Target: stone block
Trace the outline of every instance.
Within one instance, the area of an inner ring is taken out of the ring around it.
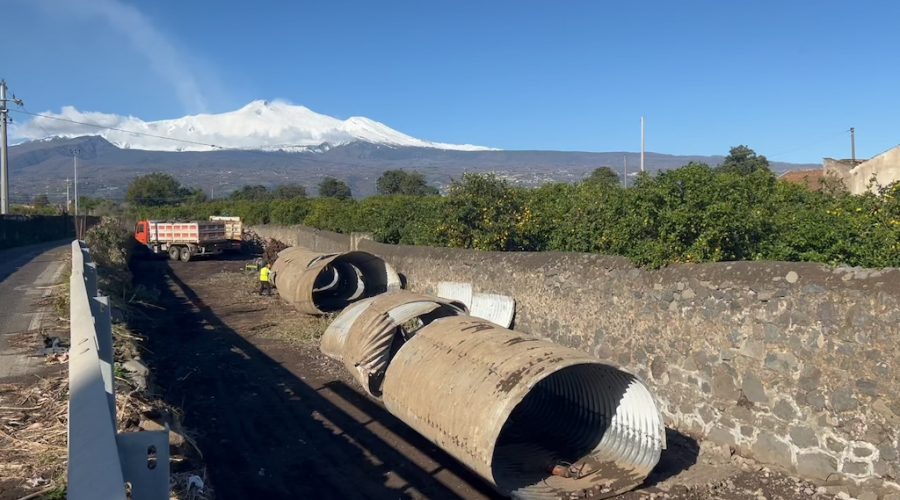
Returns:
[[[650,365],[651,371],[651,375],[655,380],[659,380],[662,376],[666,372],[668,367],[666,362],[663,356],[656,356]]]
[[[724,366],[720,365],[715,368],[712,383],[712,393],[714,397],[725,400],[732,401],[736,401],[739,395],[739,391],[734,378]]]
[[[798,386],[805,391],[810,391],[817,390],[821,385],[821,380],[822,374],[820,369],[814,366],[806,366],[802,371],[798,380]]]
[[[863,475],[868,474],[869,464],[865,462],[845,461],[842,467],[842,472],[846,474],[853,475]]]
[[[819,391],[813,391],[805,395],[804,399],[807,404],[812,408],[817,411],[821,411],[825,409],[826,405],[826,399],[824,395]]]
[[[732,446],[736,444],[736,440],[733,431],[729,430],[717,425],[708,433],[707,438],[710,441],[717,444],[731,445]]]
[[[849,388],[843,388],[832,391],[829,398],[833,409],[837,412],[844,412],[857,410],[858,405],[858,401],[853,395],[853,391]]]
[[[789,469],[793,467],[791,449],[790,445],[780,439],[772,433],[764,430],[760,432],[754,443],[751,445],[751,451],[755,458],[761,462],[765,463],[778,465]]]
[[[799,362],[796,356],[788,352],[781,352],[779,353],[769,353],[765,358],[764,364],[767,369],[780,373],[789,375],[798,368]]]
[[[826,440],[826,447],[830,450],[839,453],[843,452],[846,447],[843,443],[829,436]]]
[[[757,403],[768,404],[769,400],[762,383],[758,377],[750,373],[745,373],[743,377],[741,388],[745,396],[750,402]]]
[[[786,421],[791,421],[797,417],[797,414],[792,405],[786,400],[780,398],[773,408],[773,413],[778,417]]]
[[[882,460],[895,461],[900,457],[900,452],[898,452],[898,447],[893,445],[891,442],[886,441],[878,446],[879,454]]]
[[[748,340],[740,349],[739,353],[744,356],[761,361],[765,358],[765,353],[766,349],[764,343],[754,340]]]
[[[818,452],[800,452],[797,457],[797,470],[798,474],[804,477],[819,480],[825,480],[831,474],[837,472],[838,461],[833,457],[824,453]]]
[[[856,388],[860,393],[871,396],[877,396],[879,393],[877,384],[874,381],[866,379],[860,379],[856,381]]]
[[[818,439],[814,430],[806,426],[795,426],[790,428],[790,434],[793,444],[801,448],[805,448],[818,446]]]

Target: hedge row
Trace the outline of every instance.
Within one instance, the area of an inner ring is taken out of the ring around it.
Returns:
[[[495,176],[470,174],[452,185],[446,196],[375,196],[363,200],[305,199],[262,201],[218,201],[146,209],[139,215],[166,218],[204,218],[213,214],[241,216],[247,224],[301,224],[335,232],[370,231],[381,242],[511,251],[567,251],[592,252],[627,256],[638,265],[656,267],[671,263],[740,260],[771,260],[808,261],[871,267],[900,266],[900,184],[883,189],[881,193],[853,196],[834,188],[816,192],[799,185],[781,182],[766,170],[746,175],[718,171],[700,163],[640,178],[626,190],[612,183],[550,184],[534,189],[518,188]]]

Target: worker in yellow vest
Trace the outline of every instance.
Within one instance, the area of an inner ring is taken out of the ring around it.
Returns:
[[[272,287],[270,281],[270,269],[268,263],[264,262],[260,270],[259,278],[260,282],[260,288],[259,295],[272,295]]]

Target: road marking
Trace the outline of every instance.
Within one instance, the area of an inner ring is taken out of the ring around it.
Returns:
[[[40,310],[40,311],[33,313],[28,329],[30,331],[39,330],[41,326],[42,320],[44,315],[44,311]]]

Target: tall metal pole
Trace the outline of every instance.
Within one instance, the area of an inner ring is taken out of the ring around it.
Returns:
[[[627,188],[627,156],[623,155],[624,175],[624,188]]]
[[[8,115],[7,100],[7,85],[5,80],[0,80],[0,214],[9,214],[9,184],[8,161],[7,130]]]
[[[78,150],[73,151],[74,175],[74,198],[75,216],[77,217],[79,214],[79,206],[78,187],[77,164],[77,156]]]
[[[643,116],[641,116],[641,146],[640,167],[640,171],[644,173],[645,167],[645,121]]]
[[[853,165],[855,166],[856,164],[855,141],[855,128],[851,126],[850,130],[851,140],[851,160]]]

